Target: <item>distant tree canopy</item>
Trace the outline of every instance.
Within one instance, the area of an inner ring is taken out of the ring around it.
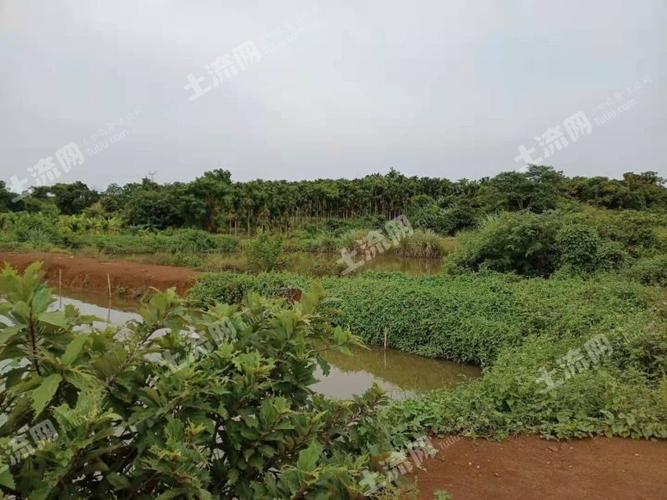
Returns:
[[[188,183],[159,184],[148,178],[121,186],[112,183],[104,192],[98,192],[79,182],[34,188],[30,201],[12,202],[12,194],[0,183],[0,211],[36,211],[57,209],[61,214],[78,214],[84,212],[122,217],[128,226],[162,229],[170,227],[197,227],[211,231],[250,232],[269,227],[281,229],[292,227],[307,219],[375,217],[393,218],[400,213],[410,214],[417,226],[449,234],[470,225],[481,215],[503,211],[527,211],[541,213],[569,202],[578,202],[611,209],[667,209],[667,191],[664,180],[655,172],[625,173],[622,179],[568,177],[548,166],[530,166],[526,172],[503,172],[491,178],[453,181],[441,178],[406,176],[393,169],[386,175],[374,174],[358,179],[321,179],[309,181],[267,181],[233,182],[229,171],[215,169]]]

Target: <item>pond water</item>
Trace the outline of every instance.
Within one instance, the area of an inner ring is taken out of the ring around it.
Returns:
[[[355,348],[352,356],[334,352],[327,352],[324,356],[331,365],[330,373],[325,377],[319,367],[315,375],[319,381],[312,387],[317,391],[330,397],[344,399],[359,395],[371,387],[374,382],[381,386],[392,398],[401,399],[423,391],[453,386],[482,374],[478,367],[448,361],[426,358],[390,349],[386,351],[377,347]],[[107,321],[117,324],[141,317],[136,313],[137,303],[113,298],[110,308],[106,296],[66,290],[67,297],[62,298],[62,305],[72,304],[83,313],[95,315],[103,320],[99,327]],[[60,304],[57,300],[53,307],[58,308]]]
[[[395,255],[381,254],[374,257],[357,270],[357,273],[362,273],[367,271],[400,272],[413,275],[431,275],[441,273],[443,262],[443,258],[411,258]],[[332,267],[340,257],[339,253],[329,254],[302,252],[292,252],[288,254],[287,269],[296,273],[305,268],[311,268],[318,262],[324,261]]]

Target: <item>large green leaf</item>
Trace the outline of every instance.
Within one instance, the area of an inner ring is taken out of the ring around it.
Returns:
[[[299,454],[297,465],[298,468],[303,471],[312,471],[316,466],[319,458],[323,450],[322,445],[318,442],[313,440],[306,449],[302,450]]]
[[[61,328],[66,328],[67,326],[66,316],[64,311],[53,311],[51,312],[47,312],[41,313],[38,317],[38,321],[54,326]]]
[[[32,308],[34,314],[38,314],[42,313],[46,311],[50,303],[54,301],[51,291],[48,287],[44,286],[37,290],[34,295],[32,301]]]
[[[32,408],[34,412],[34,417],[39,416],[43,410],[50,402],[57,390],[62,378],[60,374],[52,374],[42,380],[41,384],[37,388],[32,391]]]
[[[6,344],[10,339],[16,335],[21,331],[21,327],[11,327],[9,328],[5,328],[0,331],[0,346]]]
[[[11,489],[15,489],[15,485],[13,477],[7,465],[2,465],[4,466],[0,466],[0,485]]]
[[[62,361],[65,366],[71,366],[74,361],[78,356],[89,337],[90,336],[82,334],[75,337],[68,345],[62,357]]]

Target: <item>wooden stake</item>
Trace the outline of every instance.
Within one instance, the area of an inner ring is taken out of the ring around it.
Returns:
[[[388,331],[386,327],[384,329],[384,348],[385,352],[387,350],[388,340]]]
[[[107,322],[110,322],[111,310],[112,293],[111,288],[110,274],[108,273],[107,272],[108,292],[108,307]]]
[[[59,292],[59,310],[62,310],[62,269],[59,269],[59,282],[58,286]]]

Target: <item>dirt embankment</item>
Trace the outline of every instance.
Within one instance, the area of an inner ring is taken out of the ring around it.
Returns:
[[[435,442],[439,454],[425,462],[426,470],[417,473],[417,483],[423,499],[432,499],[434,490],[446,490],[453,494],[455,500],[518,499],[563,499],[609,500],[618,499],[667,500],[667,441],[655,441],[620,439],[593,439],[558,442],[547,441],[531,436],[511,438],[500,442],[452,438]],[[57,286],[60,269],[64,286],[95,292],[106,292],[108,274],[114,291],[132,296],[141,294],[149,287],[164,289],[175,287],[181,295],[192,286],[198,273],[188,268],[154,265],[120,261],[104,261],[91,258],[39,252],[19,253],[0,253],[0,263],[6,262],[22,270],[34,261],[43,261],[48,280]]]
[[[178,293],[183,294],[193,285],[197,272],[188,268],[145,264],[116,260],[105,260],[61,254],[41,252],[16,253],[12,252],[0,252],[0,263],[7,263],[23,271],[32,262],[41,261],[48,280],[51,285],[58,285],[59,271],[62,271],[62,283],[64,287],[86,290],[93,292],[106,292],[108,288],[108,278],[110,279],[113,293],[133,297],[141,296],[150,286],[162,290],[175,286]]]

